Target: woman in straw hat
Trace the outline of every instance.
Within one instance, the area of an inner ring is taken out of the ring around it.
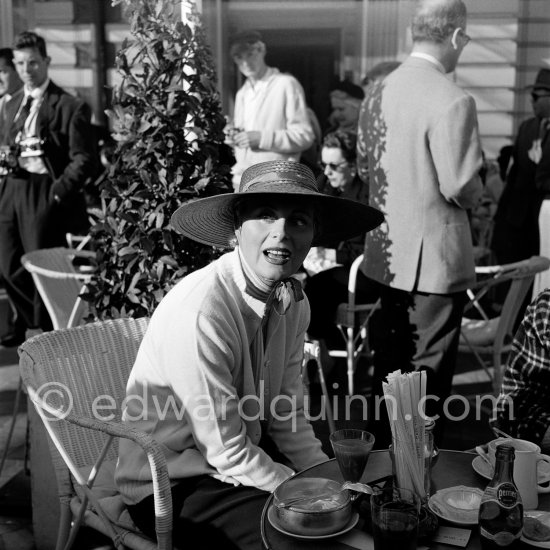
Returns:
[[[265,501],[276,486],[297,471],[327,459],[304,413],[301,368],[304,338],[309,321],[309,306],[294,275],[313,244],[320,245],[335,238],[343,239],[374,228],[383,220],[379,211],[357,202],[319,194],[312,171],[297,162],[271,161],[252,166],[243,173],[239,192],[187,202],[172,215],[172,226],[187,237],[212,246],[226,248],[235,240],[235,249],[204,268],[188,275],[170,291],[154,312],[128,382],[124,421],[149,434],[162,445],[173,484],[172,493],[175,513],[174,542],[189,548],[190,540],[201,540],[199,548],[260,548],[260,515]],[[145,454],[132,441],[121,441],[115,480],[135,523],[144,532],[154,536],[153,487]]]

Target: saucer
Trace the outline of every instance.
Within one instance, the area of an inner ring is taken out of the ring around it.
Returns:
[[[317,540],[335,537],[336,536],[341,535],[351,530],[357,523],[359,519],[359,513],[353,512],[348,522],[344,528],[336,532],[323,535],[303,535],[292,533],[286,530],[279,524],[275,510],[272,505],[268,510],[267,515],[268,520],[273,527],[278,531],[288,536],[301,539],[313,540]]]
[[[524,513],[524,517],[527,516],[534,517],[540,520],[547,525],[550,526],[550,512],[539,511],[535,510],[531,510]],[[521,541],[528,545],[539,548],[550,549],[550,541],[536,541],[528,538],[523,535],[521,537]]]
[[[476,456],[472,462],[472,466],[475,471],[480,475],[486,479],[491,480],[493,476],[493,472],[491,466],[484,460],[480,456]],[[550,479],[550,465],[545,462],[539,463],[538,471],[539,483],[543,483]]]
[[[428,504],[429,508],[440,518],[458,525],[474,525],[478,523],[479,503],[484,492],[479,489],[462,486],[439,490],[429,498]]]

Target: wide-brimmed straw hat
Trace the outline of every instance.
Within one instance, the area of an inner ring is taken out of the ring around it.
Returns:
[[[223,194],[187,202],[176,210],[170,219],[174,229],[185,236],[201,243],[221,248],[228,248],[235,232],[234,203],[242,198],[255,197],[263,197],[267,200],[283,196],[307,199],[307,203],[315,206],[320,225],[313,242],[312,246],[333,246],[339,242],[371,230],[383,222],[383,214],[376,209],[356,201],[327,195],[319,192],[312,171],[304,165],[297,162],[276,160],[260,163],[250,167],[243,172],[239,189],[236,193]]]

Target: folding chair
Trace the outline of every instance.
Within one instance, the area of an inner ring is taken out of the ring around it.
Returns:
[[[348,301],[339,305],[336,314],[336,323],[345,342],[345,350],[330,350],[329,354],[333,357],[346,358],[348,386],[348,394],[353,396],[354,388],[354,375],[358,358],[362,354],[369,357],[370,353],[368,324],[373,314],[380,306],[380,298],[375,303],[363,304],[357,304],[355,300],[357,276],[359,268],[363,260],[362,254],[353,261],[350,271],[348,282]]]
[[[169,478],[162,448],[147,434],[136,430],[121,422],[121,405],[125,397],[127,381],[140,344],[148,324],[148,319],[131,319],[127,318],[92,323],[72,328],[43,333],[29,339],[19,347],[21,374],[28,393],[48,433],[48,442],[56,474],[61,513],[56,550],[71,549],[81,525],[88,526],[110,537],[117,549],[171,550],[172,516],[172,504]],[[154,488],[157,542],[150,540],[135,527],[114,484],[114,472],[118,451],[118,441],[121,437],[136,441],[148,455]],[[105,420],[98,416],[97,404],[106,404],[105,398],[112,405],[107,412],[113,419]]]
[[[544,271],[550,267],[550,259],[539,256],[534,256],[526,260],[509,264],[477,267],[476,272],[479,280],[468,292],[469,301],[465,308],[465,313],[462,323],[459,345],[459,352],[472,353],[491,381],[494,395],[499,393],[502,380],[504,356],[511,348],[515,323],[520,309],[537,273]],[[510,285],[503,304],[500,316],[491,318],[487,315],[482,302],[492,288],[507,281]],[[480,319],[472,319],[467,317],[468,311],[476,310]],[[492,355],[492,373],[489,362],[483,359],[482,355]]]
[[[323,396],[325,400],[325,407],[329,429],[332,434],[336,429],[330,399],[327,388],[321,361],[321,355],[319,341],[317,340],[309,340],[304,343],[304,353],[302,365],[303,367],[303,378],[307,378],[307,365],[310,360],[315,360],[316,365]]]

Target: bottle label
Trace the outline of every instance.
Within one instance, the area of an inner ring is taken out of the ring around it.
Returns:
[[[500,505],[505,508],[509,509],[515,506],[518,501],[518,492],[515,486],[511,483],[506,482],[501,484],[496,487],[496,497]]]
[[[495,542],[499,546],[506,546],[510,545],[517,539],[521,538],[521,530],[514,534],[514,533],[507,531],[501,531],[493,534],[488,531],[482,527],[480,527],[480,536]]]

